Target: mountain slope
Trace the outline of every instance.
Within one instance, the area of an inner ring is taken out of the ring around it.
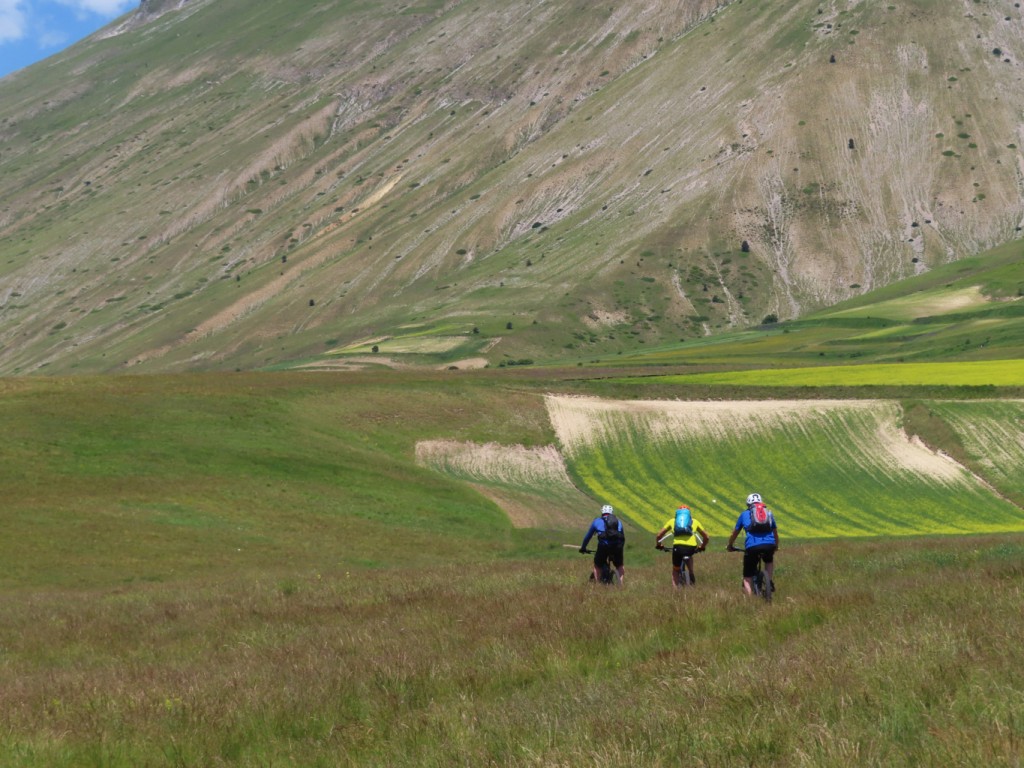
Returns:
[[[786,319],[1016,237],[1022,220],[1021,11],[1010,2],[730,2],[663,0],[590,6],[563,0],[400,3],[193,0],[150,4],[58,57],[0,80],[0,373],[217,368],[297,365],[353,344],[409,335],[431,343],[403,348],[436,361],[477,357],[491,362],[612,352],[753,325],[769,312]]]

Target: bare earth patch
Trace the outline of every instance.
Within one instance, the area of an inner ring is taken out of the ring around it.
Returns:
[[[420,441],[416,447],[416,459],[418,463],[467,481],[477,490],[502,508],[516,527],[576,528],[588,515],[593,502],[576,488],[569,477],[562,456],[554,446],[528,448],[521,445],[508,446],[495,443],[483,444],[443,440]]]
[[[623,324],[629,321],[629,315],[624,311],[612,312],[600,309],[595,309],[582,318],[583,322],[592,329],[596,329],[606,327],[612,327]]]
[[[489,361],[485,358],[480,357],[478,358],[472,358],[455,361],[437,367],[440,369],[456,368],[461,370],[478,369],[486,367]]]

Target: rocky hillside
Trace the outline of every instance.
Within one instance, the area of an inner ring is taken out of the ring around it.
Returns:
[[[365,348],[367,360],[447,363],[571,359],[685,339],[758,323],[767,315],[789,318],[1020,236],[1023,215],[1024,11],[1012,0],[787,0],[624,0],[599,4],[568,0],[383,0],[146,0],[137,11],[58,56],[0,80],[0,374],[225,369],[324,364]]]

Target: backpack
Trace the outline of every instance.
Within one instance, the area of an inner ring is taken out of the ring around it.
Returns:
[[[686,507],[680,507],[675,514],[675,519],[673,531],[674,536],[679,537],[688,537],[693,535],[693,527],[691,511]]]
[[[762,534],[769,533],[773,530],[774,521],[772,513],[762,502],[756,502],[750,508],[750,525],[748,529],[749,533]]]
[[[604,541],[609,544],[619,544],[624,542],[624,534],[620,529],[620,522],[613,513],[603,518],[606,530],[598,535],[598,539]]]

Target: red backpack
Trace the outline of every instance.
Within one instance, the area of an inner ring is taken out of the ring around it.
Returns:
[[[750,525],[747,531],[757,534],[761,534],[770,533],[774,527],[774,521],[772,513],[762,502],[755,502],[750,508]]]

